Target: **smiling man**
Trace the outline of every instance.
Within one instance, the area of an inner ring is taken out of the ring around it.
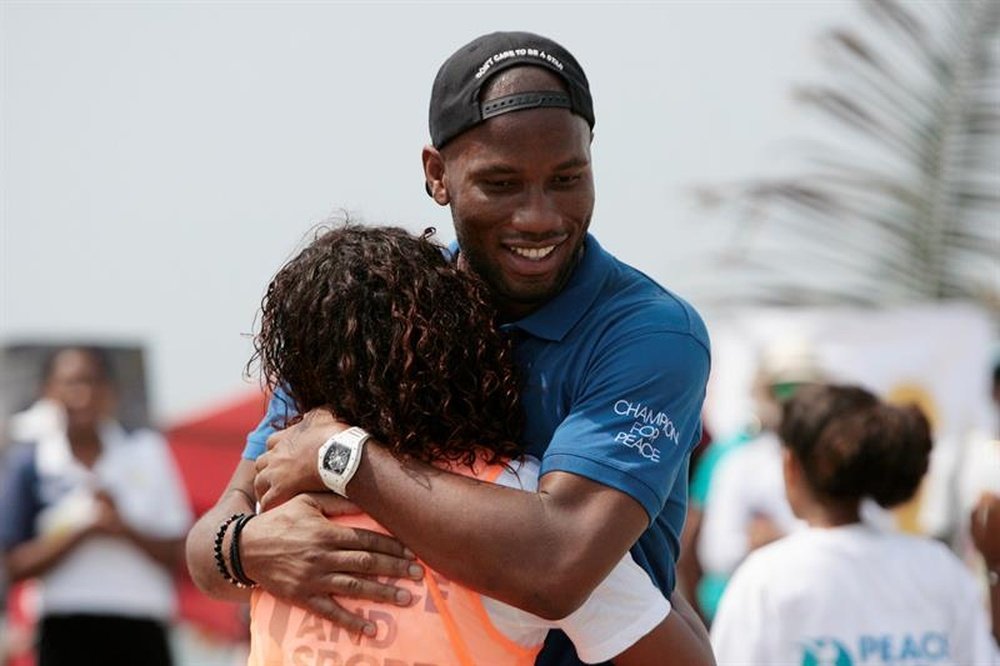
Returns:
[[[582,106],[580,116],[568,111],[571,100],[558,76],[545,68],[521,66],[497,72],[481,92],[485,100],[481,113],[487,120],[452,138],[452,129],[442,121],[436,129],[434,146],[424,149],[424,166],[430,193],[440,205],[450,205],[459,246],[459,260],[477,272],[493,289],[503,313],[511,322],[525,316],[553,298],[565,285],[581,256],[594,205],[594,191],[590,160],[592,113],[589,103]],[[436,104],[462,106],[462,100],[478,98],[469,85],[448,92],[439,75]]]
[[[288,415],[280,393],[249,443],[228,491],[189,537],[189,562],[198,583],[217,594],[238,597],[212,568],[211,541],[222,519],[253,506],[248,493],[253,485],[267,512],[247,523],[237,546],[246,575],[272,593],[357,630],[372,631],[370,623],[347,612],[331,598],[333,594],[408,603],[406,595],[368,575],[410,576],[410,553],[391,539],[343,531],[325,521],[319,503],[299,493],[333,490],[363,508],[427,564],[450,579],[544,618],[564,617],[579,607],[627,550],[666,596],[673,592],[680,533],[684,521],[689,453],[700,437],[700,415],[709,369],[708,337],[700,317],[686,302],[604,251],[588,232],[595,203],[590,148],[595,115],[587,80],[575,57],[550,39],[527,33],[492,33],[463,46],[439,69],[430,104],[431,143],[422,154],[427,191],[438,205],[450,207],[457,237],[456,261],[485,280],[514,343],[523,384],[524,444],[542,463],[538,493],[502,488],[391,456],[381,444],[322,410],[308,413],[298,425],[275,434],[273,426]],[[566,638],[553,631],[538,664],[581,664]]]

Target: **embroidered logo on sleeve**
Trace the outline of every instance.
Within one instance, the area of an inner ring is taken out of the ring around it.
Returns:
[[[641,456],[653,462],[660,462],[660,448],[665,443],[671,442],[678,446],[680,437],[674,422],[664,413],[648,406],[643,403],[620,399],[613,404],[613,410],[616,415],[635,419],[632,424],[615,435],[615,441],[624,446],[635,449]]]

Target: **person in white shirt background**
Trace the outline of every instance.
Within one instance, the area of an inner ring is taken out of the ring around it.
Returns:
[[[171,571],[182,558],[183,538],[192,519],[183,486],[164,439],[147,428],[128,432],[113,417],[115,401],[111,361],[99,348],[64,348],[54,353],[43,369],[45,397],[58,406],[59,428],[39,429],[32,440],[10,451],[0,483],[0,543],[5,571],[13,583],[35,577],[41,582],[38,666],[135,666],[158,666],[171,664],[166,625],[173,615],[176,601]]]
[[[752,391],[754,410],[754,423],[736,437],[712,443],[706,455],[698,462],[691,485],[692,498],[685,530],[700,523],[697,536],[697,555],[703,574],[697,586],[697,598],[704,617],[710,623],[729,578],[748,553],[800,528],[801,524],[793,515],[785,497],[781,473],[781,449],[776,433],[780,419],[782,402],[792,396],[799,387],[821,381],[824,375],[813,348],[805,340],[789,338],[773,341],[761,351]]]
[[[809,527],[751,553],[730,580],[710,632],[718,664],[819,665],[856,666],[932,664],[962,666],[992,666],[1000,661],[975,579],[956,556],[942,544],[926,538],[877,529],[861,522],[861,500],[869,496],[885,509],[904,502],[914,495],[927,466],[932,443],[927,420],[917,408],[889,406],[859,387],[818,385],[801,388],[785,406],[779,434],[783,447],[783,469],[786,492],[793,511]]]

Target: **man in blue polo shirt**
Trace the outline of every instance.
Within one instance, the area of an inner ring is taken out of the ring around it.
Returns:
[[[538,494],[493,487],[419,464],[397,460],[367,434],[320,411],[307,414],[300,424],[275,434],[272,425],[287,416],[279,395],[248,442],[244,457],[256,461],[256,490],[264,507],[282,505],[245,525],[240,545],[245,574],[279,596],[335,619],[344,611],[311,590],[308,582],[357,571],[391,575],[398,563],[386,544],[344,544],[342,551],[369,551],[365,567],[296,561],[304,542],[321,538],[301,520],[282,519],[280,513],[303,510],[286,501],[299,493],[329,489],[350,498],[435,569],[449,578],[545,618],[563,617],[579,606],[628,549],[666,595],[672,594],[685,508],[689,453],[700,437],[700,415],[709,369],[708,335],[699,316],[688,304],[605,252],[588,232],[594,201],[590,153],[594,115],[586,76],[572,55],[551,40],[527,33],[494,33],[476,39],[445,61],[433,85],[430,118],[432,142],[423,152],[427,191],[438,204],[450,206],[458,239],[457,261],[482,277],[493,291],[506,328],[511,331],[524,382],[525,440],[531,453],[543,460]],[[565,637],[553,633],[538,664],[581,664]],[[376,599],[387,594],[359,576],[355,584],[333,590]],[[230,488],[238,489],[254,471],[243,462]],[[238,510],[243,498],[235,501],[217,508],[218,516]]]

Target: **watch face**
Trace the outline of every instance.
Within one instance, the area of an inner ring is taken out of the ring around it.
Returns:
[[[350,459],[351,448],[337,442],[332,442],[326,452],[323,459],[323,468],[328,471],[338,475],[342,475],[347,467]]]

